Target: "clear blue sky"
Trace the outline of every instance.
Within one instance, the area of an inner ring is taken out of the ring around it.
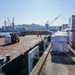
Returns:
[[[18,24],[24,24],[22,23],[26,24],[30,24],[33,23],[38,24],[45,25],[46,21],[49,20],[49,22],[50,22],[60,14],[62,14],[62,16],[60,17],[53,23],[50,25],[62,25],[64,23],[68,23],[68,20],[70,16],[74,13],[75,13],[75,0],[0,0],[0,27],[4,25],[3,23],[5,19],[7,22],[7,18],[11,19],[9,20],[11,21],[13,17],[15,18],[15,22],[16,26]]]

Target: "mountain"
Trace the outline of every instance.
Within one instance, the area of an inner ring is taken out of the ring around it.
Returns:
[[[33,24],[27,24],[15,25],[16,28],[25,28],[27,30],[45,30],[45,26],[37,24],[31,23]]]

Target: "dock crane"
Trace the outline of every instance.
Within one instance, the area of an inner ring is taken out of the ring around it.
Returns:
[[[48,20],[45,24],[47,31],[49,29],[49,25],[50,25],[59,18],[62,14],[61,14],[54,19],[54,20],[49,23],[49,22]]]
[[[9,24],[10,28],[8,28],[12,31],[14,31],[14,18],[13,16],[12,23],[10,22],[9,18],[7,18],[8,22],[8,26]]]
[[[8,25],[11,26],[11,22],[10,22],[9,18],[7,18],[8,20]]]
[[[14,16],[12,22],[12,28],[14,32]]]

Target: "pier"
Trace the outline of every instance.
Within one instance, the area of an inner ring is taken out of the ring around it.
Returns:
[[[8,45],[4,43],[4,38],[0,38],[0,57],[4,57],[6,54],[10,54],[10,59],[11,57],[10,62],[12,60],[21,54],[22,54],[31,48],[37,43],[42,40],[45,36],[44,34],[41,38],[40,35],[38,38],[37,35],[27,35],[24,37],[20,37],[20,42],[13,44],[8,44]]]
[[[9,74],[13,75],[61,75],[59,74],[64,75],[74,75],[75,73],[74,69],[75,70],[74,64],[75,66],[75,52],[73,48],[68,44],[67,44],[69,51],[69,53],[64,55],[59,55],[53,54],[50,52],[51,48],[50,37],[50,35],[44,35],[37,37],[37,35],[27,35],[23,37],[20,37],[20,41],[19,43],[11,44],[8,45],[4,44],[4,39],[5,38],[1,38],[0,40],[3,41],[1,44],[0,42],[0,57],[4,56],[4,58],[6,54],[10,54],[10,60],[9,62],[4,64],[1,68],[2,68],[2,72],[6,74],[7,75],[11,75]],[[28,74],[28,52],[30,52],[34,47],[38,46],[39,46],[39,53],[40,51],[39,56],[40,58],[39,59],[37,58],[34,59],[33,64],[33,68],[31,72],[29,73],[31,74]],[[45,52],[44,49],[44,40],[47,39],[48,41],[47,46]]]
[[[4,42],[4,38],[0,38],[0,42],[1,40],[0,45],[0,57],[4,57],[4,61],[2,66],[0,67],[0,71],[2,68],[2,73],[4,73],[6,75],[28,75],[28,52],[32,50],[35,46],[39,46],[39,50],[40,54],[39,52],[39,57],[41,57],[44,51],[44,40],[47,39],[50,43],[50,35],[42,35],[38,37],[37,35],[25,35],[27,36],[20,37],[20,42],[13,44],[5,44]],[[10,54],[10,59],[6,64],[5,60],[7,54]],[[35,66],[39,59],[35,59],[33,63],[34,67]]]
[[[59,55],[55,54],[56,55],[52,54],[51,53],[50,51],[51,47],[51,43],[47,48],[46,50],[41,57],[35,68],[34,68],[30,74],[31,75],[74,75],[75,73],[75,65],[74,67],[75,63],[75,56],[74,58],[75,54],[73,53],[75,53],[74,49],[68,44],[68,48],[70,52],[66,55],[61,55],[57,54]]]

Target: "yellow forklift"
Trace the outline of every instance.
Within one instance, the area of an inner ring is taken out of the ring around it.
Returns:
[[[6,44],[13,43],[18,43],[20,40],[17,34],[18,33],[12,33],[9,35],[5,36],[5,42]]]

